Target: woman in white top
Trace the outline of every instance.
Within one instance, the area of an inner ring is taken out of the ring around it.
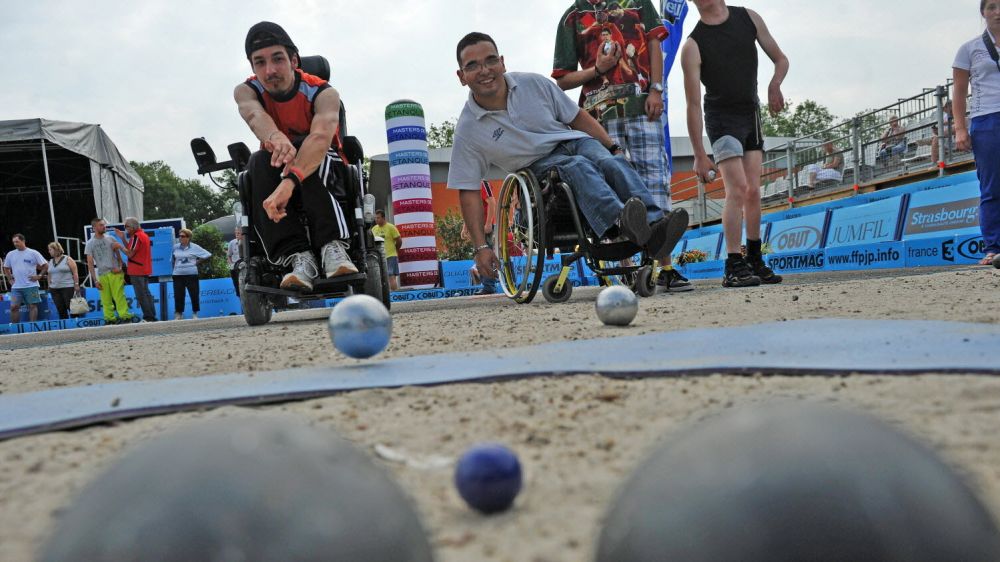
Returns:
[[[992,264],[1000,268],[1000,55],[997,51],[1000,37],[1000,0],[980,0],[980,11],[986,22],[986,30],[982,35],[962,45],[953,64],[954,87],[953,98],[955,139],[958,150],[973,150],[981,191],[980,222],[985,248],[985,256],[980,263],[984,265]],[[971,99],[966,103],[971,84]]]
[[[69,304],[74,295],[80,290],[78,269],[75,260],[65,254],[63,247],[57,242],[50,242],[48,246],[48,251],[52,259],[48,263],[48,268],[47,272],[49,292],[56,307],[60,319],[69,319]]]

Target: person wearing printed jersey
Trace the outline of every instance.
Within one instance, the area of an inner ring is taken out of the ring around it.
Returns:
[[[340,94],[324,80],[300,70],[298,49],[282,27],[272,22],[261,22],[251,27],[246,37],[245,52],[255,74],[236,87],[234,95],[240,114],[261,144],[261,149],[252,156],[248,165],[248,173],[255,230],[262,242],[267,259],[274,263],[293,267],[283,278],[280,287],[287,289],[312,290],[314,279],[320,276],[314,252],[321,256],[324,276],[328,278],[359,272],[348,256],[349,242],[348,222],[341,206],[330,193],[327,182],[333,182],[332,163],[340,147],[339,130]],[[301,225],[299,208],[308,218],[309,232]]]
[[[581,88],[579,104],[604,126],[613,142],[623,147],[626,157],[641,177],[657,205],[665,211],[671,210],[670,185],[671,171],[666,149],[663,122],[664,100],[662,42],[669,34],[651,0],[619,0],[608,3],[589,0],[574,0],[561,18],[556,35],[552,76],[563,90]],[[655,282],[667,292],[684,292],[693,290],[693,285],[671,266],[667,255]],[[602,30],[600,35],[594,33],[595,29]]]
[[[684,45],[681,56],[687,105],[687,126],[695,157],[694,171],[705,182],[713,181],[710,172],[721,172],[725,187],[725,199],[722,216],[727,255],[723,281],[723,287],[741,287],[780,283],[783,279],[765,264],[762,254],[760,181],[763,157],[763,137],[757,88],[758,43],[774,64],[775,71],[768,87],[768,108],[774,115],[785,107],[781,86],[790,64],[757,12],[741,7],[727,6],[725,0],[692,0],[699,12],[700,20]],[[703,129],[708,133],[716,163],[709,159],[702,142]],[[740,249],[744,225],[747,238],[745,259]],[[705,86],[704,119],[702,113],[701,84]]]

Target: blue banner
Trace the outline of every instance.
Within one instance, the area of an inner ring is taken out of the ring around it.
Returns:
[[[949,237],[925,238],[911,240],[904,242],[906,267],[919,267],[948,265],[954,262],[948,262],[944,257],[946,249],[954,248],[955,236],[947,236]]]
[[[832,212],[829,231],[827,237],[825,247],[828,248],[894,241],[899,220],[903,197],[899,196],[882,201],[839,209]]]
[[[944,234],[961,235],[973,235],[980,234],[979,214],[980,192],[979,183],[963,183],[963,184],[918,192],[911,195],[903,227],[903,240],[940,237]]]
[[[949,264],[975,264],[984,257],[986,244],[981,234],[977,235],[956,236],[953,242],[947,242],[943,244],[943,258]]]
[[[718,256],[720,243],[722,238],[722,234],[718,233],[687,240],[685,251],[698,250],[705,252],[707,256],[707,260],[715,260]]]
[[[819,249],[821,247],[829,213],[818,213],[797,218],[780,221],[772,223],[769,231],[768,242],[773,253],[796,252]]]
[[[690,263],[678,268],[683,274],[690,279],[699,279],[722,278],[724,274],[725,260],[712,260],[703,262]]]
[[[811,251],[807,251],[788,253],[780,253],[770,254],[766,256],[769,266],[775,271],[781,273],[800,273],[821,271],[825,269],[825,253],[821,250],[815,250]]]
[[[826,270],[847,270],[901,268],[906,266],[904,242],[885,242],[883,243],[830,248],[826,248]]]

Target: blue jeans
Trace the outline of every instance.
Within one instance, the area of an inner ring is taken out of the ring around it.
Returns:
[[[623,156],[614,156],[598,141],[591,137],[563,142],[551,153],[531,164],[529,168],[536,176],[541,177],[551,168],[556,168],[560,176],[571,188],[580,212],[597,235],[603,237],[619,218],[625,201],[636,196],[646,205],[648,222],[651,223],[663,217],[663,211],[656,203],[640,177]]]
[[[971,120],[970,133],[981,192],[980,215],[980,224],[985,244],[985,253],[1000,253],[1000,112],[978,117]]]

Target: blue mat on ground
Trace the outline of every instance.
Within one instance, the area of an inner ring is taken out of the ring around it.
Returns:
[[[994,354],[1000,347],[1000,325],[921,321],[883,321],[823,319],[772,323],[734,328],[705,329],[583,341],[553,343],[515,349],[400,358],[333,368],[315,368],[104,384],[0,396],[0,439],[71,428],[124,419],[225,405],[257,405],[320,397],[357,389],[490,381],[530,376],[596,373],[611,377],[644,377],[717,373],[820,374],[942,372],[1000,374]]]

